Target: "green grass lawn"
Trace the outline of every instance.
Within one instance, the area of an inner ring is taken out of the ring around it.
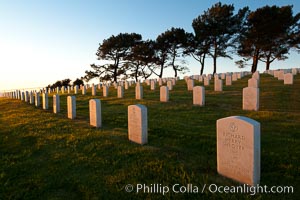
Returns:
[[[206,94],[205,107],[192,106],[192,92],[188,91],[184,80],[178,81],[170,93],[170,102],[164,103],[159,102],[159,87],[154,91],[150,91],[150,86],[144,85],[144,100],[135,100],[134,85],[128,90],[124,90],[124,99],[117,99],[117,90],[111,87],[107,98],[102,98],[102,90],[97,90],[97,97],[91,96],[91,89],[87,90],[87,95],[76,94],[77,118],[73,120],[67,119],[67,94],[61,95],[61,113],[54,115],[52,105],[52,94],[49,95],[49,110],[44,110],[19,100],[0,98],[0,199],[203,199],[300,199],[300,169],[299,165],[300,145],[300,75],[294,76],[294,85],[286,85],[269,75],[261,75],[260,90],[260,108],[258,112],[242,110],[242,88],[247,86],[247,81],[250,76],[234,82],[232,86],[223,86],[223,92],[214,92],[212,81],[210,86],[205,86]],[[217,173],[216,151],[216,119],[235,115],[246,116],[261,123],[261,185],[274,186],[293,186],[295,194],[237,194],[211,193],[208,189],[208,185],[215,184],[221,186],[237,186],[241,184],[223,177]],[[127,106],[133,104],[144,104],[148,109],[148,144],[143,146],[130,142],[127,135]],[[171,190],[174,184],[186,185],[191,184],[199,187],[198,193],[175,193],[171,191],[165,194],[136,192],[126,192],[124,187],[128,184],[135,186],[139,184],[168,186]],[[89,101],[93,98],[100,98],[102,105],[102,129],[97,129],[89,126]],[[196,80],[195,85],[204,85]],[[207,186],[202,194],[203,184]]]

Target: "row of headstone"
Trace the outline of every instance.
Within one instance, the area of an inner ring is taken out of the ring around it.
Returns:
[[[260,75],[258,71],[256,71],[256,72],[252,74],[252,78],[248,79],[248,87],[244,88],[243,89],[243,110],[256,111],[260,110],[259,109],[259,89]]]
[[[237,72],[233,73],[229,73],[215,74],[214,77],[214,91],[223,91],[223,80],[225,80],[225,85],[228,86],[232,85],[232,81],[236,81],[247,75],[252,74],[249,72]],[[187,89],[190,91],[192,91],[194,86],[194,80],[198,80],[200,82],[204,82],[204,86],[209,86],[213,75],[209,74],[207,76],[205,75],[201,75],[185,76],[184,78],[187,84]]]
[[[93,126],[98,127],[96,128],[101,127],[101,101],[98,99],[91,99],[89,103],[90,109],[90,125]],[[67,99],[67,114],[68,118],[73,119],[77,118],[76,117],[76,97],[74,96],[68,96]],[[56,114],[60,112],[60,96],[61,95],[57,94],[53,96],[53,113],[55,113]],[[40,95],[38,91],[34,96],[31,92],[29,96],[30,101],[30,105],[31,104],[35,103],[35,106],[38,107],[40,106]],[[48,93],[43,93],[42,97],[43,101],[43,106],[42,106],[45,110],[49,109],[48,100]]]
[[[268,70],[264,72],[267,73],[273,76],[279,80],[283,80],[285,85],[293,85],[294,81],[294,75],[298,75],[296,74],[300,73],[300,68],[291,68],[293,69],[288,69],[272,70]]]
[[[260,175],[261,155],[260,151],[261,147],[260,140],[260,123],[250,118],[239,116],[233,116],[217,120],[217,170],[219,174],[245,184],[252,185],[260,184]],[[147,108],[143,105],[128,105],[128,139],[133,142],[143,145],[148,143],[148,129]],[[101,111],[101,101],[98,99],[91,99],[89,102],[90,125],[98,128],[102,126]],[[204,98],[205,88],[202,86],[193,87],[193,101],[195,105],[204,105]],[[76,118],[76,96],[67,96],[67,102],[68,118],[72,119]],[[53,95],[53,109],[54,113],[58,113],[60,109],[59,95]],[[48,93],[43,93],[43,109],[48,109]],[[38,106],[40,94],[36,91],[35,96],[35,105]],[[161,86],[161,94],[169,90],[167,86]],[[33,92],[28,93],[30,103],[33,102]],[[259,89],[256,87],[246,87],[253,89]],[[258,77],[254,76],[252,78],[256,79]]]
[[[230,178],[239,182],[253,186],[259,184],[260,180],[261,156],[260,127],[260,123],[252,119],[241,116],[233,116],[231,117],[224,118],[217,120],[217,170],[220,175]],[[138,104],[128,106],[128,137],[130,141],[143,145],[148,143],[148,129],[147,108],[143,105]]]

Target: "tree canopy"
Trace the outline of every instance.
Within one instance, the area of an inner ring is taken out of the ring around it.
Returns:
[[[270,70],[270,65],[275,59],[282,60],[286,59],[290,48],[297,43],[296,37],[299,37],[296,31],[295,27],[298,23],[299,19],[299,13],[297,16],[293,16],[292,10],[292,6],[284,6],[280,7],[276,6],[265,6],[254,11],[249,14],[247,18],[247,25],[244,31],[239,35],[240,41],[238,52],[239,55],[248,59],[252,59],[252,67],[251,71],[254,72],[257,70],[257,65],[259,60],[266,63],[266,70]]]
[[[197,60],[200,64],[200,69],[199,74],[203,74],[206,58],[213,58],[213,73],[217,73],[217,58],[221,57],[232,59],[233,55],[243,57],[234,63],[240,68],[244,68],[249,65],[247,61],[252,60],[251,71],[255,73],[259,61],[266,63],[266,70],[270,69],[270,64],[275,60],[282,60],[286,59],[290,50],[295,49],[300,53],[300,12],[293,16],[292,7],[289,5],[280,7],[276,6],[265,6],[251,12],[248,7],[241,8],[236,12],[233,4],[223,4],[219,1],[192,21],[192,26],[195,33],[187,33],[183,28],[171,28],[158,35],[155,40],[142,40],[142,36],[137,33],[121,33],[103,40],[96,53],[97,58],[102,64],[90,64],[91,70],[86,70],[83,79],[87,81],[93,78],[97,78],[101,81],[112,81],[116,82],[129,77],[135,79],[141,78],[148,79],[152,74],[162,78],[166,68],[172,68],[175,77],[189,70],[185,63],[185,57],[190,56]]]
[[[105,81],[111,80],[117,82],[118,77],[125,74],[126,70],[125,69],[125,60],[126,56],[128,56],[130,52],[132,47],[136,44],[141,41],[142,37],[140,34],[132,33],[121,33],[116,36],[113,35],[109,38],[104,40],[100,45],[96,54],[98,59],[99,60],[103,60],[108,63],[101,65],[91,64],[92,71],[86,71],[85,79],[89,80],[96,77],[100,78],[100,80],[107,80]]]
[[[234,14],[234,6],[225,4],[223,6],[221,2],[218,2],[205,12],[201,15],[194,19],[192,24],[195,34],[195,41],[194,45],[200,49],[196,50],[196,54],[192,54],[198,56],[198,60],[200,63],[205,61],[200,59],[205,59],[205,55],[208,54],[213,58],[213,74],[216,73],[217,67],[217,57],[224,57],[231,58],[227,51],[227,49],[231,47],[234,48],[234,37],[239,31],[240,25],[247,11],[247,8],[242,9],[236,14]]]

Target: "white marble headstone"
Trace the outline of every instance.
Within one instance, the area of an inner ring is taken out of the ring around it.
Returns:
[[[93,84],[91,88],[92,92],[92,96],[95,96],[96,94],[96,86],[94,85]]]
[[[192,91],[194,86],[194,80],[192,79],[188,79],[187,82],[188,91]]]
[[[48,103],[48,93],[43,93],[43,109],[48,109],[49,108]]]
[[[226,75],[226,86],[232,85],[232,76],[230,75]]]
[[[168,102],[169,100],[169,90],[167,86],[161,86],[160,89],[160,101],[163,102]]]
[[[129,140],[142,145],[147,143],[148,141],[148,125],[147,114],[147,110],[146,106],[138,104],[136,105],[132,105],[128,106],[128,134]]]
[[[193,89],[193,105],[195,105],[204,106],[205,104],[205,88],[202,86],[195,86]]]
[[[245,184],[252,185],[259,184],[260,180],[260,123],[252,119],[246,117],[237,116],[228,117],[217,120],[217,169],[218,173],[224,176]]]
[[[140,100],[143,99],[143,86],[141,86],[137,85],[135,88],[136,99]]]
[[[219,79],[214,79],[214,91],[223,91],[223,81]]]
[[[78,85],[75,85],[74,94],[78,94],[78,87],[79,89]]]
[[[292,85],[293,83],[293,78],[294,78],[292,73],[286,73],[288,74],[284,74],[284,83],[285,85],[288,84]]]
[[[41,93],[37,92],[35,94],[35,106],[38,107],[40,106],[40,94]]]
[[[259,88],[249,87],[245,87],[247,88],[243,88],[243,110],[251,110],[258,111],[259,109]]]
[[[117,93],[117,97],[119,98],[123,98],[124,96],[124,90],[123,86],[118,86]]]
[[[102,88],[103,88],[103,97],[108,97],[108,86],[104,85]]]
[[[172,90],[173,88],[173,84],[171,80],[167,81],[167,84],[168,90]]]
[[[255,78],[250,78],[248,81],[248,87],[252,87],[257,88],[259,87],[259,79]]]
[[[59,113],[60,111],[60,97],[57,93],[56,95],[53,95],[53,112],[55,113]]]
[[[102,118],[101,107],[101,103],[100,99],[91,99],[89,102],[89,107],[90,121],[90,125],[95,127],[98,128],[102,126]]]
[[[151,84],[151,90],[155,90],[155,88],[156,84],[154,80],[151,80],[150,86]]]
[[[76,117],[76,97],[74,96],[68,96],[67,99],[67,106],[68,118],[71,119],[75,119]]]

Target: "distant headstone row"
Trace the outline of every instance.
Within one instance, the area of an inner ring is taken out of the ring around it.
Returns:
[[[275,70],[270,70],[263,72],[272,75],[273,77],[278,79],[279,80],[283,80],[285,85],[293,85],[294,79],[294,75],[298,75],[296,74],[300,73],[300,68],[295,68],[291,69],[287,69]]]

